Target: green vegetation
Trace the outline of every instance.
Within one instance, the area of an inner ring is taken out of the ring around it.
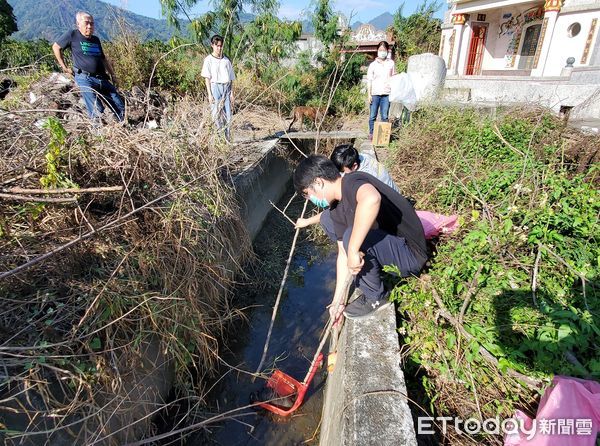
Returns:
[[[188,19],[188,27],[193,37],[199,42],[207,43],[209,38],[214,34],[219,34],[225,38],[224,47],[224,52],[234,59],[233,52],[240,50],[238,44],[245,43],[244,37],[245,31],[244,23],[253,22],[259,27],[267,21],[273,27],[287,27],[298,28],[292,23],[279,21],[275,16],[280,4],[275,0],[227,0],[211,2],[212,9],[197,18],[191,19],[189,9],[200,2],[197,0],[187,0],[183,2],[175,0],[160,0],[163,13],[169,23],[181,29],[181,15]],[[244,13],[244,7],[250,7],[257,16]]]
[[[58,66],[53,56],[50,43],[43,39],[31,41],[19,41],[11,39],[6,39],[0,48],[0,69],[22,67],[35,68],[43,72],[48,72],[54,70],[58,70]]]
[[[314,13],[312,18],[312,22],[314,29],[314,36],[318,39],[328,48],[340,39],[337,32],[338,24],[338,17],[334,12],[330,4],[329,0],[317,0],[316,3]]]
[[[166,41],[176,34],[175,29],[167,24],[166,20],[158,20],[138,15],[98,0],[83,0],[60,2],[53,0],[8,0],[20,25],[19,30],[12,37],[19,40],[26,40],[45,39],[52,42],[65,32],[75,27],[75,13],[80,10],[87,11],[94,16],[96,24],[96,34],[104,41],[120,35],[123,23],[140,35],[142,40],[150,40],[155,39]]]
[[[190,94],[195,95],[205,92],[204,81],[200,74],[202,66],[202,59],[206,53],[196,45],[188,45],[180,48],[175,42],[169,44],[156,40],[142,43],[137,35],[130,33],[123,33],[119,38],[105,45],[107,53],[113,62],[119,79],[121,83],[120,88],[128,90],[135,86],[145,89],[149,86],[180,95]],[[151,85],[150,79],[153,74]]]
[[[294,46],[294,42],[300,37],[302,29],[300,22],[287,22],[279,20],[272,12],[266,12],[256,18],[246,26],[236,46],[239,48],[245,48],[243,56],[244,65],[260,75],[262,68],[272,64],[277,64],[283,59],[293,55]]]
[[[484,118],[474,111],[437,109],[419,112],[408,127],[402,130],[394,154],[394,174],[403,190],[422,198],[417,207],[447,214],[455,212],[461,216],[461,227],[455,234],[442,240],[424,280],[410,280],[394,289],[393,296],[405,317],[400,329],[408,348],[407,359],[424,370],[423,381],[433,410],[438,414],[482,417],[511,416],[516,408],[525,406],[536,396],[510,370],[538,379],[547,379],[555,374],[600,378],[600,308],[598,275],[600,271],[598,168],[597,164],[576,165],[573,160],[599,144],[598,137],[579,140],[577,144],[569,143],[571,131],[555,118],[545,113],[510,111],[498,119]],[[469,341],[441,316],[434,295],[438,295],[445,307],[475,340]],[[498,360],[498,367],[493,366],[480,355],[482,346]]]
[[[68,188],[77,187],[75,183],[70,180],[61,172],[61,166],[64,162],[64,152],[67,134],[63,126],[58,119],[51,117],[46,122],[43,127],[49,130],[50,134],[50,139],[45,157],[46,161],[46,174],[40,178],[40,182],[43,187],[48,188],[64,187]]]
[[[407,17],[403,16],[403,3],[398,9],[394,16],[394,21],[391,29],[396,45],[396,54],[395,58],[398,72],[406,71],[406,67],[408,58],[413,55],[425,53],[432,53],[437,54],[439,49],[441,28],[442,20],[432,17],[441,7],[442,3],[435,0],[425,0],[418,7],[414,13]]]
[[[16,19],[14,15],[13,10],[10,4],[8,4],[6,0],[0,0],[0,42],[4,41],[6,37],[18,30],[17,25]]]

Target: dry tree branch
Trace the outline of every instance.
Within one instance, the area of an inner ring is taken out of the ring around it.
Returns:
[[[537,291],[537,281],[539,268],[539,264],[541,259],[541,250],[539,246],[538,247],[538,248],[534,264],[534,267],[532,275],[532,282],[531,286],[532,296],[533,302],[536,308],[538,307],[537,298],[536,299]]]
[[[33,189],[17,187],[6,189],[2,189],[1,192],[11,194],[81,194],[88,193],[111,192],[123,191],[123,186],[110,186],[108,187],[75,188],[38,189]]]
[[[0,184],[3,185],[3,186],[17,181],[26,179],[32,176],[36,175],[37,172],[28,172],[9,179],[5,180]]]
[[[476,341],[475,337],[471,335],[445,307],[435,288],[430,282],[426,276],[419,279],[431,292],[434,299],[439,307],[438,311],[441,316],[445,319],[464,337],[471,342]],[[543,384],[542,380],[530,377],[510,368],[505,368],[505,373],[510,376],[525,384],[530,390],[538,392]],[[493,365],[496,369],[500,370],[499,361],[486,349],[482,346],[479,346],[479,353],[489,364]]]
[[[476,273],[475,274],[466,294],[464,301],[459,314],[458,321],[462,324],[465,312],[469,304],[471,299],[475,293],[477,289],[478,283],[478,277],[483,268],[483,264],[480,264]]]
[[[151,437],[132,443],[128,443],[123,446],[143,446],[153,442],[161,440],[169,437],[200,428],[212,423],[226,419],[231,419],[230,415],[240,411],[252,408],[264,403],[272,402],[283,399],[280,397],[274,399],[262,402],[258,402],[236,408],[214,416],[200,422],[178,429]],[[256,415],[256,411],[237,415],[235,416],[243,416]]]
[[[283,211],[285,214],[285,212],[291,204],[293,200],[297,195],[297,191],[296,193],[295,191],[289,200],[286,206],[284,207]]]
[[[265,360],[269,345],[273,327],[280,301],[292,261],[299,233],[301,228],[297,228],[293,240],[281,283],[273,309],[271,320],[269,327],[267,336],[260,361],[255,372],[259,373]],[[303,209],[300,217],[301,219],[304,215],[309,200],[305,200]]]
[[[8,200],[19,201],[31,202],[54,203],[72,203],[77,201],[76,197],[54,198],[48,198],[14,194],[0,193],[0,198]],[[0,280],[2,277],[0,275]]]
[[[502,135],[496,123],[494,123],[493,127],[494,127],[493,131],[500,140],[508,147],[516,153],[521,156],[526,157],[526,154],[521,151],[509,143]]]
[[[269,199],[269,203],[282,215],[294,226],[297,224],[289,217],[284,213],[286,212],[280,209],[270,200]]]
[[[40,112],[45,113],[57,113],[70,114],[82,116],[83,115],[81,112],[70,109],[63,110],[57,109],[34,109],[14,110],[10,110],[10,111],[0,108],[0,112],[4,115],[19,114],[23,114]]]

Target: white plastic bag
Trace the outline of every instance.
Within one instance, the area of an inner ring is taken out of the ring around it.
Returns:
[[[400,103],[410,111],[414,111],[417,99],[411,80],[407,73],[403,72],[393,76],[390,78],[391,92],[389,96],[390,102],[395,102]]]

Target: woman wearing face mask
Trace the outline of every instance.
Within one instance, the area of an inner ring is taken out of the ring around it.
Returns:
[[[378,45],[378,56],[369,66],[367,74],[368,93],[370,106],[369,129],[369,139],[372,140],[374,125],[379,110],[381,121],[388,122],[388,113],[390,105],[389,100],[389,95],[391,91],[390,78],[396,74],[395,69],[395,65],[392,59],[388,58],[389,44],[385,41],[381,41]]]

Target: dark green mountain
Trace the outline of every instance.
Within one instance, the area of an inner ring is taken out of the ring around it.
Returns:
[[[29,40],[43,38],[52,42],[64,32],[75,27],[75,13],[81,10],[86,11],[94,16],[96,24],[95,34],[105,41],[118,33],[119,18],[123,19],[130,27],[144,39],[157,39],[166,41],[176,32],[173,28],[168,26],[165,20],[158,20],[135,14],[98,0],[7,0],[13,8],[19,31],[10,37],[22,40]]]

